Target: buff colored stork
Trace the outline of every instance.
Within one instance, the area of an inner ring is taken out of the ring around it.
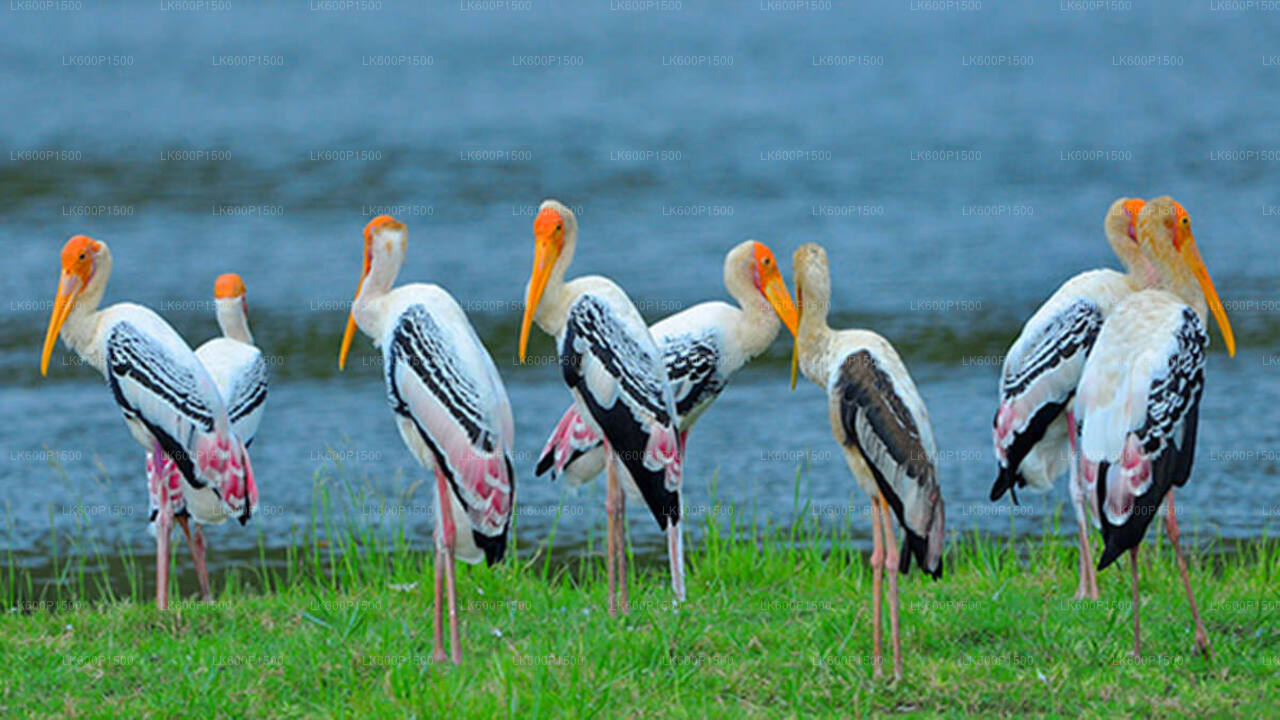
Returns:
[[[343,369],[357,326],[381,349],[387,396],[402,440],[418,462],[435,476],[437,520],[435,538],[434,660],[460,664],[461,656],[454,561],[495,564],[503,559],[513,510],[515,477],[512,461],[514,426],[508,395],[492,359],[457,302],[439,285],[418,283],[392,287],[404,261],[408,236],[406,225],[385,214],[374,218],[364,228],[363,269],[341,345],[338,365]],[[451,655],[444,654],[442,597],[446,583]]]
[[[680,520],[681,447],[677,434],[677,414],[674,395],[660,349],[641,316],[624,291],[612,281],[600,276],[585,276],[566,282],[565,274],[576,249],[577,223],[574,213],[561,202],[544,200],[534,221],[535,249],[533,268],[527,288],[519,345],[519,359],[524,362],[532,322],[555,338],[563,377],[571,392],[579,417],[590,420],[591,430],[603,436],[608,481],[606,507],[608,522],[607,545],[608,609],[610,616],[629,613],[625,541],[625,497],[620,483],[633,483],[661,529],[666,532],[673,591],[678,602],[685,598]]]
[[[1084,364],[1106,318],[1124,298],[1156,282],[1154,270],[1138,246],[1135,224],[1145,201],[1121,197],[1112,203],[1104,219],[1104,232],[1110,246],[1125,268],[1125,274],[1108,269],[1090,270],[1071,277],[1032,315],[1005,356],[1000,383],[1000,402],[993,424],[993,443],[999,471],[991,492],[991,500],[998,500],[1007,490],[1017,502],[1016,490],[1024,488],[1045,493],[1062,474],[1069,474],[1069,486],[1077,521],[1079,546],[1077,599],[1098,599],[1097,581],[1091,557],[1085,495],[1078,481],[1074,416],[1071,409]]]
[[[68,240],[61,253],[62,272],[41,358],[41,375],[47,375],[50,356],[58,338],[105,378],[134,438],[146,450],[152,529],[156,540],[157,608],[168,608],[169,538],[175,519],[187,534],[206,598],[209,593],[203,538],[198,543],[187,528],[188,516],[200,524],[219,524],[232,517],[245,525],[257,507],[258,494],[248,453],[233,428],[216,384],[196,355],[174,329],[152,310],[132,303],[120,303],[98,310],[112,269],[112,256],[107,244],[79,234]]]
[[[873,673],[878,679],[883,674],[881,609],[883,576],[888,573],[889,614],[893,649],[895,680],[903,677],[896,574],[908,572],[913,558],[924,572],[936,579],[941,578],[945,523],[944,504],[936,470],[937,451],[927,409],[898,353],[888,341],[874,332],[860,329],[837,331],[827,325],[831,293],[827,254],[821,246],[810,242],[797,249],[794,255],[795,288],[800,320],[793,356],[791,384],[794,389],[797,370],[827,392],[830,426],[856,481],[871,499],[873,548],[871,560],[873,572]],[[905,532],[901,553],[896,546],[893,525],[895,519]]]
[[[1132,578],[1134,657],[1141,657],[1137,558],[1140,544],[1161,503],[1167,499],[1165,522],[1193,619],[1196,648],[1208,658],[1211,651],[1190,583],[1174,507],[1174,489],[1189,482],[1193,460],[1208,341],[1206,315],[1211,310],[1222,333],[1229,356],[1236,352],[1230,323],[1198,249],[1185,208],[1167,196],[1149,201],[1138,217],[1139,245],[1159,276],[1157,286],[1125,298],[1105,322],[1083,370],[1076,405],[1080,426],[1081,480],[1100,524],[1105,546],[1097,569],[1103,570],[1125,552],[1129,552]]]
[[[717,301],[700,303],[657,322],[649,330],[660,347],[674,394],[682,451],[687,452],[687,435],[702,413],[707,410],[742,366],[769,348],[783,323],[794,336],[798,315],[772,251],[763,242],[748,240],[732,248],[724,257],[723,284],[738,307]],[[539,475],[551,469],[553,478],[563,477],[576,486],[594,478],[604,467],[606,458],[601,435],[579,414],[576,403],[567,409],[544,447],[536,471]]]

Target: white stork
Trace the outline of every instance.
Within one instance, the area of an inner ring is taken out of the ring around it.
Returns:
[[[554,199],[543,201],[534,222],[535,254],[531,277],[528,284],[519,345],[520,361],[524,362],[531,323],[535,320],[544,331],[555,337],[562,371],[581,418],[590,418],[594,431],[603,435],[608,471],[607,516],[608,609],[611,616],[630,611],[625,568],[625,498],[618,481],[634,483],[661,529],[666,530],[672,585],[677,601],[684,600],[683,559],[680,525],[681,449],[676,428],[677,415],[673,393],[660,351],[639,313],[623,290],[606,277],[586,276],[565,282],[564,275],[573,258],[577,236],[576,218],[570,209]]]
[[[1106,238],[1127,272],[1123,274],[1109,269],[1090,270],[1070,278],[1030,317],[1005,357],[1000,384],[1000,402],[993,424],[993,446],[1000,467],[989,498],[995,502],[1008,490],[1016,503],[1016,489],[1046,492],[1065,471],[1070,477],[1069,485],[1078,526],[1079,556],[1077,598],[1098,599],[1097,582],[1090,553],[1084,494],[1078,482],[1072,401],[1088,355],[1106,318],[1123,299],[1156,281],[1153,270],[1138,248],[1135,223],[1145,201],[1120,197],[1110,207],[1103,222]]]
[[[1193,616],[1197,649],[1208,657],[1210,649],[1190,585],[1174,509],[1174,488],[1189,481],[1194,452],[1208,338],[1206,312],[1211,309],[1223,334],[1228,353],[1233,356],[1236,347],[1228,319],[1196,245],[1188,215],[1181,205],[1166,196],[1149,201],[1138,218],[1138,236],[1143,251],[1161,277],[1156,287],[1126,297],[1106,321],[1085,364],[1075,407],[1080,423],[1081,480],[1100,523],[1105,544],[1098,568],[1103,570],[1127,550],[1130,554],[1135,658],[1141,655],[1137,566],[1138,546],[1166,495],[1168,500],[1165,521]]]
[[[72,237],[61,250],[62,273],[41,357],[41,373],[46,376],[51,353],[58,337],[87,363],[103,374],[133,436],[146,449],[152,526],[157,546],[157,607],[168,607],[169,537],[175,518],[187,535],[206,596],[209,592],[203,541],[195,543],[188,528],[187,516],[202,524],[219,524],[231,516],[246,524],[256,507],[258,495],[247,450],[234,432],[215,382],[190,348],[170,325],[148,308],[125,302],[99,310],[113,264],[108,244],[80,235]]]
[[[827,392],[830,427],[857,482],[871,499],[873,533],[873,665],[875,677],[882,676],[882,642],[881,603],[883,572],[888,571],[889,612],[893,647],[895,680],[902,676],[897,573],[908,573],[913,557],[924,572],[936,579],[941,578],[945,520],[944,504],[936,470],[937,451],[927,410],[908,372],[892,345],[880,335],[866,330],[835,331],[829,327],[830,281],[826,251],[819,245],[810,242],[797,249],[794,256],[795,287],[800,320],[793,358],[791,383],[794,388],[797,369]],[[893,518],[906,531],[900,556],[895,543]]]
[[[441,596],[446,577],[452,663],[461,663],[454,561],[498,563],[503,558],[513,510],[515,478],[512,462],[513,417],[506,391],[492,359],[456,301],[441,287],[431,284],[412,284],[391,288],[405,259],[408,233],[406,226],[388,215],[374,217],[364,228],[364,267],[342,341],[338,364],[343,368],[357,326],[381,349],[387,394],[402,439],[415,458],[436,476],[437,504],[433,660],[444,661]]]
[[[734,374],[753,358],[764,352],[776,337],[782,320],[794,336],[798,316],[772,251],[762,242],[747,240],[726,253],[723,270],[724,286],[739,306],[716,301],[698,304],[655,323],[649,330],[662,351],[668,376],[673,388],[682,452],[687,452],[687,434],[700,416],[718,397]],[[601,438],[590,423],[584,421],[575,403],[567,409],[544,447],[536,472],[539,476],[550,469],[554,478],[564,476],[572,485],[588,482],[604,468],[605,454]]]
[[[254,346],[248,323],[244,283],[237,274],[223,274],[215,282],[215,299],[216,317],[224,337],[210,339],[196,349],[196,355],[213,379],[223,400],[233,430],[247,448],[251,445],[261,421],[267,393],[266,365],[260,350]],[[206,600],[211,599],[209,579],[204,559],[205,540],[200,522],[195,522],[189,534],[202,594]]]

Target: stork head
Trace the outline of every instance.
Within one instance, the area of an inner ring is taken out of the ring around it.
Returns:
[[[1122,197],[1115,200],[1109,208],[1104,220],[1104,233],[1113,251],[1128,271],[1142,278],[1145,285],[1155,282],[1155,272],[1143,254],[1138,241],[1137,230],[1138,217],[1145,204],[1143,199]]]
[[[246,292],[244,283],[239,275],[234,273],[227,273],[220,276],[216,279],[214,289],[215,299],[235,299],[244,298]]]
[[[64,246],[61,253],[62,270],[41,356],[41,374],[46,375],[52,351],[64,323],[89,284],[95,279],[101,265],[101,260],[106,251],[106,245],[83,235],[77,235],[70,238]]]
[[[810,324],[815,321],[825,323],[828,314],[830,299],[830,285],[828,259],[824,248],[816,243],[807,243],[796,249],[793,258],[793,267],[796,291],[796,302],[799,310],[798,327],[803,327],[808,319]],[[801,349],[801,333],[797,332],[791,362],[791,388],[795,388],[798,371],[799,356]]]
[[[1156,270],[1165,286],[1184,297],[1199,291],[1222,332],[1229,355],[1235,356],[1235,341],[1225,310],[1199,251],[1192,230],[1189,215],[1180,203],[1167,196],[1150,200],[1139,214],[1138,227],[1139,243],[1144,254]]]
[[[727,289],[741,304],[745,304],[747,293],[757,294],[767,302],[794,337],[798,330],[798,314],[780,270],[776,258],[768,246],[756,240],[748,240],[736,246],[727,254],[724,271],[724,281]]]
[[[390,215],[381,215],[369,220],[364,229],[364,250],[362,271],[353,302],[359,298],[372,270],[386,261],[390,261],[398,270],[398,264],[402,261],[407,244],[407,227]],[[345,368],[345,361],[357,328],[353,310],[349,315],[341,344],[339,360],[340,370]]]
[[[519,360],[524,363],[530,329],[538,307],[550,279],[557,270],[562,278],[565,267],[571,259],[576,232],[576,217],[568,207],[552,198],[542,202],[533,224],[535,244],[534,260],[530,278],[526,290],[526,299],[522,320],[519,344]]]

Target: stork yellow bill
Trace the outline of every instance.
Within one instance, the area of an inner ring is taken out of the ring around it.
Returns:
[[[1222,303],[1200,253],[1191,229],[1189,217],[1184,208],[1178,203],[1174,202],[1175,216],[1174,245],[1182,259],[1192,271],[1205,297],[1206,302],[1222,333],[1229,355],[1233,357],[1235,352],[1235,342],[1233,332]]]
[[[563,248],[564,238],[564,226],[563,217],[557,212],[539,212],[534,222],[535,252],[532,270],[527,290],[519,343],[519,359],[522,364],[525,360],[529,335],[536,310],[541,300],[552,272]]]

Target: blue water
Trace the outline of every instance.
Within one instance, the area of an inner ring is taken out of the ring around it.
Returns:
[[[420,539],[430,532],[421,474],[396,435],[367,343],[343,376],[334,362],[344,316],[359,270],[360,227],[388,207],[412,229],[403,281],[439,281],[459,298],[497,359],[516,411],[522,550],[541,542],[563,500],[558,537],[570,545],[602,532],[601,488],[570,494],[530,474],[536,452],[569,398],[550,367],[513,364],[520,298],[530,265],[532,208],[549,195],[578,208],[582,235],[573,272],[610,274],[655,318],[702,300],[720,298],[722,253],[747,236],[768,242],[788,266],[793,247],[816,240],[830,249],[838,324],[872,327],[898,344],[933,414],[950,528],[1038,534],[1066,496],[1029,497],[1017,511],[985,501],[994,471],[988,441],[999,356],[1040,301],[1074,272],[1113,263],[1100,232],[1101,216],[1113,197],[1172,194],[1185,204],[1241,342],[1233,360],[1216,344],[1210,357],[1195,477],[1180,495],[1185,526],[1237,538],[1274,530],[1279,517],[1280,321],[1275,235],[1280,228],[1276,13],[1214,11],[1213,6],[1064,12],[1066,5],[981,2],[981,11],[929,11],[930,3],[831,3],[828,10],[787,11],[788,3],[680,4],[677,11],[622,12],[623,3],[534,3],[530,6],[377,2],[378,10],[329,10],[325,3],[233,4],[224,12],[180,12],[161,2],[4,14],[0,59],[0,250],[5,256],[0,324],[0,480],[9,520],[0,544],[36,561],[46,553],[51,527],[74,535],[86,520],[108,547],[147,551],[142,459],[99,377],[57,354],[49,379],[38,378],[38,354],[58,273],[57,251],[69,235],[83,232],[110,243],[117,263],[106,300],[145,302],[166,316],[196,345],[216,330],[207,298],[216,273],[233,270],[245,276],[256,337],[274,362],[272,392],[254,456],[266,510],[250,527],[214,530],[213,551],[285,546],[309,516],[314,478],[335,476],[407,508],[398,515]],[[864,503],[832,441],[820,391],[786,389],[787,344],[780,340],[763,360],[743,373],[691,434],[686,500],[695,516],[712,498],[764,519],[791,521],[797,468],[807,458],[799,495],[868,538]],[[632,538],[658,548],[659,534],[635,508]],[[373,521],[388,521],[375,505],[355,501]],[[533,354],[551,350],[539,335]]]

